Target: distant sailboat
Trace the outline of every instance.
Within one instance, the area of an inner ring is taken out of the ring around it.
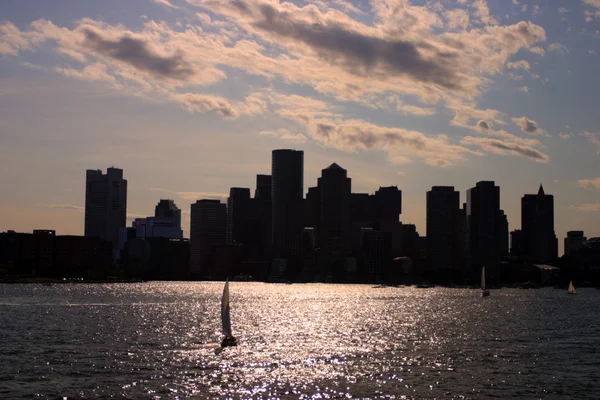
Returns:
[[[237,339],[232,336],[231,322],[230,315],[229,292],[229,285],[227,280],[224,287],[222,296],[221,305],[221,310],[222,330],[225,337],[221,343],[221,347],[233,346],[237,346]]]
[[[572,282],[572,280],[571,280],[568,288],[568,292],[566,293],[571,294],[576,294],[576,291],[574,286]]]
[[[483,297],[490,296],[490,292],[487,290],[486,289],[485,267],[485,266],[482,267],[481,278],[481,285],[482,295]]]

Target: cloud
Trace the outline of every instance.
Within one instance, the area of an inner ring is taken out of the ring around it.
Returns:
[[[561,139],[566,140],[570,139],[573,135],[569,133],[560,133],[559,136]]]
[[[590,203],[578,205],[571,205],[570,208],[577,210],[575,211],[586,212],[600,212],[600,202],[596,202],[598,203]]]
[[[179,50],[170,55],[161,54],[155,49],[153,49],[149,41],[129,36],[123,36],[115,40],[113,40],[103,37],[102,34],[90,28],[84,28],[83,31],[85,38],[82,45],[99,54],[128,64],[139,70],[149,73],[159,79],[188,80],[196,74],[194,67],[183,55]]]
[[[517,90],[522,92],[527,93],[529,92],[529,87],[527,86],[520,86],[522,87],[518,87]]]
[[[529,48],[530,52],[531,52],[538,55],[543,56],[545,55],[545,51],[542,47],[536,46]]]
[[[477,19],[482,23],[487,25],[488,24],[492,24],[494,25],[498,23],[496,19],[490,16],[490,11],[486,0],[474,0],[471,5],[475,10],[474,14]]]
[[[53,204],[41,203],[37,203],[37,205],[45,207],[48,207],[62,209],[74,211],[81,212],[85,211],[85,208],[81,206],[72,205],[66,204]]]
[[[521,69],[529,71],[530,69],[530,63],[524,60],[519,60],[521,61],[511,62],[507,63],[507,68],[517,70]]]
[[[196,111],[201,112],[215,112],[226,118],[232,119],[237,118],[238,113],[227,99],[219,96],[189,93],[178,93],[171,96],[174,100],[178,102],[186,109],[192,112]]]
[[[591,7],[596,8],[596,10],[585,10],[584,13],[586,17],[586,19],[585,17],[586,22],[590,22],[595,18],[600,18],[600,0],[584,0],[585,4]]]
[[[563,7],[559,7],[557,11],[558,11],[559,14],[564,14],[569,12],[569,10]]]
[[[553,43],[548,46],[548,51],[555,52],[561,54],[567,54],[569,51],[566,45],[559,43]]]
[[[594,133],[587,131],[585,131],[583,135],[595,146],[596,146],[598,150],[598,154],[600,154],[600,133]]]
[[[308,130],[313,139],[331,148],[349,152],[369,150],[376,150],[386,152],[390,161],[406,163],[416,156],[422,159],[429,165],[443,167],[454,165],[465,160],[465,154],[475,154],[477,153],[464,147],[450,143],[449,138],[445,135],[431,136],[415,131],[398,128],[385,127],[360,120],[340,120],[317,119],[309,123]]]
[[[259,132],[259,135],[273,136],[279,138],[284,141],[292,143],[306,143],[307,138],[304,134],[298,133],[294,133],[284,128],[282,128],[275,130],[263,130]]]
[[[593,189],[600,190],[600,177],[597,177],[597,178],[577,180],[579,181],[577,181],[581,188],[588,189]]]
[[[219,193],[211,192],[205,192],[183,191],[176,191],[167,189],[159,188],[152,188],[149,190],[174,194],[183,200],[194,201],[202,199],[211,199],[226,200],[228,198],[228,194]]]
[[[588,50],[588,53],[591,55],[597,54],[596,50]]]
[[[535,160],[536,162],[545,163],[549,162],[549,156],[531,147],[515,143],[507,142],[492,138],[476,137],[465,137],[461,140],[461,144],[466,145],[477,146],[486,151],[497,154],[516,155]]]
[[[158,4],[163,5],[170,8],[178,9],[179,7],[174,5],[167,0],[152,0],[153,2]]]
[[[115,81],[115,78],[111,75],[107,73],[107,69],[106,65],[98,62],[99,63],[92,64],[85,67],[81,70],[77,70],[72,68],[66,67],[55,67],[53,70],[64,75],[68,77],[72,77],[83,80],[98,81]]]
[[[490,130],[490,126],[489,125],[486,121],[481,120],[477,122],[477,127],[484,130]]]
[[[528,119],[528,118],[524,116],[519,118],[512,118],[511,120],[520,127],[523,132],[532,135],[547,135],[547,132],[539,127],[538,123],[536,121]]]

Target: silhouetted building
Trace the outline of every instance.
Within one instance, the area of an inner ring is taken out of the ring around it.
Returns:
[[[476,281],[480,274],[481,269],[485,264],[488,277],[493,277],[498,275],[499,262],[505,255],[507,251],[508,235],[508,226],[505,215],[500,209],[500,188],[492,181],[482,181],[477,183],[475,187],[467,190],[467,239],[468,253],[471,269],[471,278]]]
[[[522,230],[513,230],[510,234],[510,255],[511,259],[516,260],[523,260],[524,258],[523,239],[523,235]]]
[[[431,272],[436,272],[452,276],[454,271],[458,272],[462,266],[459,258],[462,238],[460,237],[461,231],[459,215],[460,209],[460,193],[452,187],[433,186],[431,191],[427,192],[426,201],[427,257],[428,265],[427,269]]]
[[[334,163],[322,170],[322,175],[318,180],[319,196],[320,194],[318,233],[320,247],[325,247],[333,245],[346,246],[349,226],[350,210],[351,179],[347,177],[347,171]]]
[[[256,176],[256,183],[255,196],[254,194],[255,199],[265,202],[270,202],[272,194],[272,179],[271,175],[262,175],[260,174]]]
[[[190,238],[190,274],[197,276],[202,276],[206,274],[211,262],[211,257],[216,246],[224,245],[226,241],[226,233],[227,207],[218,200],[214,200],[202,199],[191,205]]]
[[[381,232],[375,231],[370,228],[363,228],[361,231],[361,241],[362,243],[359,258],[359,264],[361,268],[363,277],[368,283],[380,283],[388,280],[393,257],[392,252],[392,234],[389,232]]]
[[[555,261],[558,256],[558,245],[554,230],[554,213],[553,196],[545,194],[541,184],[537,194],[527,194],[521,198],[521,227],[523,238],[523,255],[525,260],[537,263],[546,263]]]
[[[256,269],[263,265],[268,265],[272,254],[272,189],[271,184],[272,180],[270,175],[257,175],[256,180],[256,185],[255,196],[252,200],[252,210],[253,214],[252,227],[252,234],[255,240],[256,252],[256,259],[259,264],[255,264]],[[267,274],[266,268],[262,273],[255,269],[254,277],[262,276]]]
[[[507,217],[503,210],[499,210],[498,214],[497,223],[497,228],[496,237],[498,248],[498,254],[499,260],[504,260],[508,257],[509,253],[509,226]]]
[[[356,250],[362,247],[361,230],[368,227],[378,232],[387,232],[391,234],[391,243],[393,255],[398,256],[402,255],[402,224],[400,221],[400,216],[402,208],[402,192],[395,186],[381,187],[372,195],[361,193],[353,193],[350,197],[350,230],[348,243],[351,250]]]
[[[119,230],[126,226],[127,182],[123,177],[123,169],[111,168],[107,168],[107,173],[103,174],[101,170],[86,170],[86,177],[85,223],[84,235],[90,237],[95,237],[112,242],[113,248],[113,257],[118,259]]]
[[[230,193],[227,202],[227,223],[226,242],[228,245],[235,244],[250,244],[253,235],[251,222],[252,216],[250,189],[246,188],[234,188],[230,188]]]
[[[303,206],[303,161],[304,155],[303,151],[291,150],[273,150],[272,155],[272,238],[274,257],[289,257],[300,252],[304,225],[303,220],[304,213]]]
[[[587,239],[584,235],[584,231],[568,231],[567,236],[564,240],[564,254],[569,255],[580,250],[583,246]]]

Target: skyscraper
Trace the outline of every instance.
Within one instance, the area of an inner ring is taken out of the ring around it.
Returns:
[[[334,245],[346,246],[348,237],[351,187],[351,179],[347,177],[347,171],[334,163],[327,168],[322,170],[322,175],[318,180],[318,185],[320,198],[319,205],[319,220],[318,229],[319,243],[320,247],[324,247]]]
[[[281,257],[286,253],[297,253],[300,245],[303,229],[303,151],[284,149],[282,150],[273,150],[272,155],[272,237],[274,256]]]
[[[468,254],[470,262],[472,279],[477,279],[484,264],[491,277],[498,271],[496,269],[502,256],[503,247],[508,240],[508,233],[506,224],[500,209],[500,188],[492,181],[482,181],[477,183],[475,187],[467,190],[467,238]],[[506,238],[500,237],[506,229]]]
[[[427,250],[428,270],[437,272],[444,271],[444,273],[457,272],[462,266],[459,258],[462,239],[460,235],[461,231],[459,214],[460,210],[460,193],[452,187],[435,186],[426,194],[426,220]]]
[[[234,188],[236,187],[230,189],[230,193],[227,202],[227,220],[226,243],[229,244],[249,244],[250,236],[252,235],[251,218],[251,205],[250,188]]]
[[[523,248],[524,258],[533,262],[542,263],[547,263],[556,260],[558,256],[558,244],[554,229],[554,215],[553,196],[545,194],[541,184],[537,194],[527,194],[522,197],[521,202],[521,227],[523,238]]]
[[[85,223],[84,232],[84,236],[97,237],[112,243],[113,247],[113,257],[118,258],[119,231],[126,226],[127,182],[123,177],[123,170],[111,167],[107,169],[107,173],[103,174],[101,170],[86,170],[86,177]]]
[[[210,262],[215,247],[225,244],[226,240],[226,224],[227,214],[226,205],[217,200],[202,199],[191,205],[190,238],[190,274],[198,276],[206,275]]]

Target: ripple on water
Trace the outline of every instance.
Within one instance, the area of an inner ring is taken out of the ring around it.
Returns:
[[[233,327],[241,345],[220,350],[219,302],[223,283],[177,283],[155,282],[141,284],[61,285],[41,289],[35,285],[2,285],[0,289],[0,380],[9,384],[0,387],[0,397],[75,397],[184,398],[188,397],[299,398],[461,398],[484,397],[550,398],[570,395],[579,398],[600,398],[597,358],[600,353],[600,321],[595,317],[600,301],[600,291],[580,289],[576,297],[567,298],[561,290],[497,290],[489,299],[482,299],[475,290],[396,288],[375,289],[365,285],[354,285],[230,283]]]

